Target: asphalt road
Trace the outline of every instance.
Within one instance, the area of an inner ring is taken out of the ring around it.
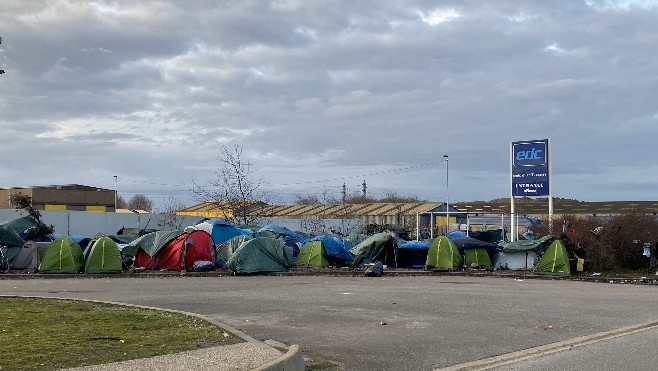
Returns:
[[[446,276],[386,277],[377,278],[323,276],[169,277],[52,278],[0,280],[0,293],[12,295],[34,295],[114,301],[194,312],[218,319],[260,340],[273,339],[286,344],[299,344],[306,357],[340,362],[346,370],[431,370],[637,324],[658,321],[658,286],[598,283],[563,280]],[[623,347],[634,348],[638,340],[656,342],[656,331],[652,330],[556,354],[550,357],[566,357],[570,353],[592,351],[592,359],[599,360],[597,352],[608,353],[618,341]],[[569,369],[580,358],[572,358],[557,369]],[[631,364],[632,359],[626,359],[625,369],[640,369]]]

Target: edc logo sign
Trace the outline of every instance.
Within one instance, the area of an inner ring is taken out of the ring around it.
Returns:
[[[541,140],[543,141],[521,142],[512,142],[513,154],[513,166],[547,166],[547,140]]]
[[[548,162],[549,156],[548,139],[540,140],[512,142],[512,171],[511,175],[512,193],[513,196],[545,196],[550,195],[549,188],[549,171]]]

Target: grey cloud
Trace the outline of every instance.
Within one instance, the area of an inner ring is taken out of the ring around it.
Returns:
[[[372,173],[371,169],[394,171],[370,176],[374,192],[390,187],[438,199],[443,197],[440,184],[441,165],[395,172],[419,164],[433,163],[449,153],[456,199],[483,199],[507,196],[510,140],[552,138],[555,188],[576,198],[621,198],[619,191],[625,188],[644,196],[643,188],[618,181],[630,171],[644,172],[653,165],[647,153],[656,137],[656,92],[658,72],[655,62],[656,7],[610,6],[621,3],[562,0],[555,2],[507,0],[485,3],[478,1],[415,1],[411,2],[351,1],[253,1],[129,2],[3,2],[0,9],[7,17],[0,47],[0,67],[8,72],[0,77],[1,126],[16,160],[14,169],[3,171],[3,179],[24,179],[29,184],[88,182],[104,174],[120,175],[123,189],[144,189],[144,183],[169,184],[172,172],[182,179],[203,179],[212,175],[195,165],[200,161],[213,161],[218,144],[242,141],[250,157],[274,183],[300,179],[335,179]],[[459,17],[434,25],[424,22],[435,10],[452,10]],[[598,182],[595,192],[580,183]],[[108,141],[99,153],[88,149]],[[45,143],[30,153],[36,138]]]

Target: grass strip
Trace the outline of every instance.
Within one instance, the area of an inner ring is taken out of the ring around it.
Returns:
[[[0,359],[0,370],[49,370],[122,361],[242,342],[241,338],[203,319],[178,313],[82,301],[36,298],[0,297],[0,347],[2,355]]]

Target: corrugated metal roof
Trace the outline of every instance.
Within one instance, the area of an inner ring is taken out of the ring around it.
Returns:
[[[302,216],[337,216],[356,215],[360,216],[365,215],[379,216],[390,215],[394,216],[399,214],[406,215],[416,215],[416,213],[422,213],[431,211],[444,204],[442,203],[379,203],[357,204],[332,204],[310,205],[270,205],[264,206],[253,212],[261,216],[281,216],[285,217]]]
[[[241,202],[219,201],[207,201],[194,205],[180,209],[175,212],[178,215],[186,215],[210,217],[218,217],[222,218],[227,217],[232,217],[236,209],[249,209],[260,204],[267,205],[261,201],[252,200],[244,202],[247,205],[241,205]]]
[[[274,216],[291,217],[321,216],[326,217],[366,216],[395,216],[399,214],[408,216],[435,211],[446,203],[428,202],[420,202],[416,203],[383,203],[349,204],[293,205],[270,205],[264,204],[249,213],[255,216],[268,217]],[[554,200],[554,214],[611,215],[632,212],[650,214],[658,212],[658,201],[624,201],[584,202],[564,201]],[[510,203],[492,203],[480,201],[455,203],[449,205],[462,212],[489,214],[510,214]],[[515,202],[515,212],[519,215],[548,215],[548,202]],[[222,208],[221,203],[209,202],[204,202],[177,211],[186,214],[194,213],[211,212],[218,213]],[[227,202],[225,208],[230,209]]]

